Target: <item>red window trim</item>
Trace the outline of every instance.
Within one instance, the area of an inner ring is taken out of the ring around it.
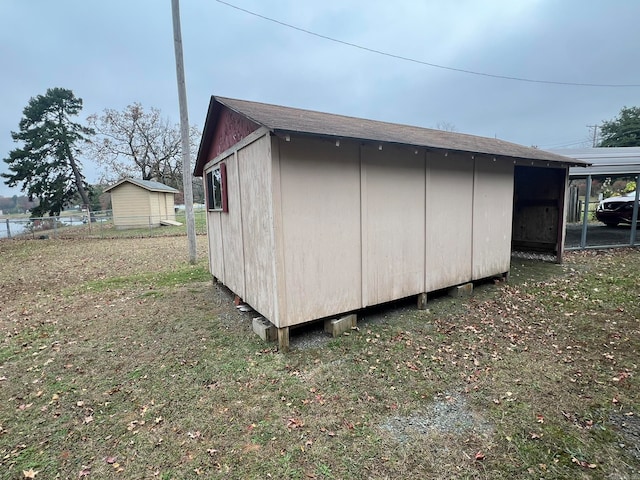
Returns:
[[[228,213],[227,185],[227,172],[225,163],[220,163],[221,186],[222,208],[222,212]]]

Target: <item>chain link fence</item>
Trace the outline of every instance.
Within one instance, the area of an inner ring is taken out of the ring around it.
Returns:
[[[159,236],[181,236],[187,234],[185,214],[184,210],[179,210],[174,214],[162,216],[158,215],[118,217],[114,218],[111,210],[91,212],[89,216],[84,212],[64,212],[58,217],[40,217],[36,218],[15,216],[0,218],[0,239],[23,238],[43,239],[54,238],[58,239],[67,238],[135,238]],[[194,210],[196,234],[206,234],[206,211],[202,209]]]

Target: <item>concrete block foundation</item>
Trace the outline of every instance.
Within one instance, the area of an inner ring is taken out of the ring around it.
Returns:
[[[255,333],[263,340],[267,342],[271,342],[277,340],[277,328],[273,324],[263,317],[255,317],[252,324],[254,333]]]
[[[455,298],[469,296],[473,293],[473,283],[469,282],[464,284],[453,287],[447,290],[448,296]]]
[[[346,316],[336,319],[325,320],[324,329],[326,333],[330,333],[333,337],[337,337],[357,326],[357,314],[351,314]]]

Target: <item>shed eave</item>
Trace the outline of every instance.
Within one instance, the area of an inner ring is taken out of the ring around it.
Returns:
[[[301,130],[270,128],[269,130],[276,136],[287,141],[287,137],[298,136],[304,137],[323,138],[332,141],[342,140],[384,145],[393,145],[407,148],[422,149],[429,151],[433,151],[457,153],[472,155],[479,155],[487,157],[493,157],[516,162],[525,162],[546,163],[553,164],[554,167],[589,167],[591,164],[585,161],[548,152],[541,150],[536,150],[544,154],[537,156],[515,156],[487,150],[472,150],[446,147],[439,145],[424,143],[417,143],[395,142],[386,140],[382,140],[371,137],[359,137],[347,136],[339,134],[311,132]]]

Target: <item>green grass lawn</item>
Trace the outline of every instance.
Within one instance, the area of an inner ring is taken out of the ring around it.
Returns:
[[[292,331],[292,352],[283,355],[251,333],[252,314],[236,311],[230,291],[211,283],[202,245],[197,266],[187,266],[184,238],[165,237],[103,240],[0,241],[0,326],[0,477],[22,479],[25,471],[39,478],[162,479],[213,478],[284,478],[315,479],[456,478],[513,479],[638,478],[640,467],[640,392],[637,375],[640,283],[633,271],[640,258],[638,250],[569,253],[563,266],[520,260],[513,261],[510,283],[481,284],[468,299],[430,298],[427,311],[416,311],[412,300],[362,312],[357,328],[336,340],[304,329]]]

